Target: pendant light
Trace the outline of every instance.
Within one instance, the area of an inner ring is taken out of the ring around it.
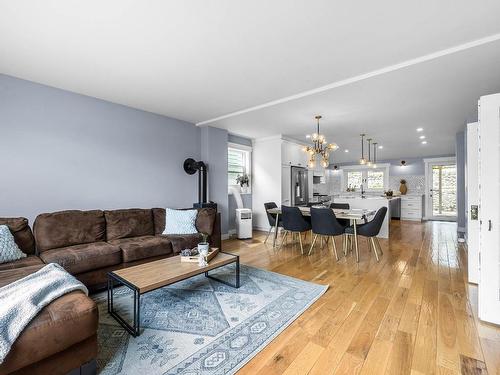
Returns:
[[[377,144],[379,143],[375,142],[373,144],[373,157],[374,155],[373,163],[372,167],[375,168],[377,168],[376,161],[376,156]]]
[[[318,115],[314,117],[317,121],[317,131],[308,137],[313,140],[313,146],[305,146],[303,149],[304,152],[308,153],[309,157],[308,166],[310,168],[314,168],[316,164],[316,159],[319,158],[322,167],[326,169],[329,165],[329,155],[330,151],[334,151],[338,149],[338,145],[334,143],[327,143],[324,135],[320,133],[320,127],[319,122],[322,116]]]
[[[371,144],[372,138],[368,138],[367,140],[368,144],[368,160],[366,164],[366,165],[370,167],[371,165],[372,167],[371,154]]]
[[[366,134],[360,134],[361,138],[361,157],[359,161],[360,164],[362,165],[366,164],[366,159],[364,157],[364,138]]]

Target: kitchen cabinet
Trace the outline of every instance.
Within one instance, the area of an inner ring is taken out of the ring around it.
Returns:
[[[282,165],[282,176],[281,174],[282,185],[281,204],[287,206],[291,205],[291,168],[290,166]]]
[[[253,180],[252,192],[253,222],[254,228],[261,230],[269,230],[269,225],[267,215],[264,208],[264,203],[269,202],[275,202],[278,206],[282,204],[287,205],[291,205],[291,166],[307,168],[307,155],[302,149],[303,145],[284,139],[281,136],[267,137],[254,140],[252,154],[252,182]],[[313,180],[312,172],[308,174],[308,189],[309,197],[312,198],[313,190],[312,186]]]
[[[479,258],[478,313],[480,319],[495,324],[500,324],[500,183],[500,170],[498,166],[500,162],[500,94],[481,96],[478,108],[479,169],[478,177],[479,183]]]
[[[401,198],[401,217],[400,215],[401,220],[408,220],[421,221],[423,216],[424,209],[423,208],[424,201],[423,199],[423,195],[402,195]]]
[[[308,160],[307,155],[303,150],[303,146],[299,144],[284,140],[283,139],[281,149],[281,156],[282,164],[285,165],[307,167]]]

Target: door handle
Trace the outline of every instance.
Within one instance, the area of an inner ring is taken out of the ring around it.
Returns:
[[[492,227],[492,223],[491,220],[488,220],[488,231],[491,231]]]

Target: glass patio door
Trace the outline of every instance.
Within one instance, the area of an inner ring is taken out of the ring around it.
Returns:
[[[439,220],[456,220],[457,214],[457,184],[456,165],[453,163],[430,163],[429,166],[430,187],[429,192],[429,203],[430,219]]]

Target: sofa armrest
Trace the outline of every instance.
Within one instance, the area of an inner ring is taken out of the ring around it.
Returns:
[[[217,247],[221,250],[222,250],[221,231],[221,215],[218,211],[216,214],[213,230],[212,233],[209,238],[209,242],[211,247]]]

